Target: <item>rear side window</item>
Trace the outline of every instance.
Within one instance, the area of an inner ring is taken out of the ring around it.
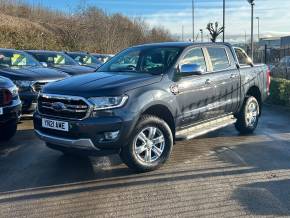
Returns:
[[[225,48],[221,48],[215,47],[217,48],[209,48],[207,49],[212,63],[213,69],[213,71],[218,71],[223,70],[229,67],[230,65],[229,59],[228,58],[227,53]]]
[[[186,54],[181,62],[181,66],[183,64],[196,64],[200,65],[201,69],[205,71],[206,71],[206,64],[203,52],[201,48],[195,48],[191,50]]]
[[[249,65],[249,58],[246,53],[242,50],[238,48],[235,48],[235,52],[236,54],[240,65]]]

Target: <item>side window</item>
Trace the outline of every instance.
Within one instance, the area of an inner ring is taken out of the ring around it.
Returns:
[[[249,59],[245,52],[242,50],[238,48],[235,48],[235,52],[236,54],[240,65],[249,65]]]
[[[201,48],[195,48],[191,50],[184,56],[180,63],[181,65],[186,64],[196,64],[200,65],[201,69],[205,70],[204,71],[208,70],[206,68],[206,64],[203,52]]]
[[[229,67],[230,65],[229,59],[228,58],[227,53],[225,48],[221,48],[217,47],[216,48],[212,47],[208,48],[207,49],[212,63],[213,69],[213,71],[216,71],[223,70]]]

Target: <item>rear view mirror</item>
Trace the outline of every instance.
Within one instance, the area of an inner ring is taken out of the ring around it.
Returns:
[[[181,74],[188,75],[188,76],[191,75],[200,75],[204,73],[204,71],[201,67],[200,65],[196,64],[182,64],[184,65],[180,65],[180,69],[179,69]]]

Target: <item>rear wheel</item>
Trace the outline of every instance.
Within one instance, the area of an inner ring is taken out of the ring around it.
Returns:
[[[237,117],[237,121],[235,125],[236,128],[240,133],[245,134],[249,134],[254,132],[258,124],[260,112],[260,107],[259,103],[255,97],[251,96],[249,97],[247,97],[239,114]]]
[[[121,158],[127,166],[137,171],[142,172],[151,171],[156,169],[163,165],[167,160],[171,153],[173,145],[173,138],[172,133],[169,127],[165,121],[159,118],[154,116],[147,115],[141,117],[134,131],[130,140],[129,144],[123,147],[120,154]]]
[[[15,122],[11,122],[13,123],[6,124],[2,127],[1,128],[0,133],[1,131],[0,137],[0,141],[7,141],[11,139],[16,133],[17,129],[17,123]]]

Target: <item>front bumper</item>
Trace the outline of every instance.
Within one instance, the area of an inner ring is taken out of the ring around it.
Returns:
[[[128,137],[133,125],[133,121],[123,121],[120,117],[114,116],[94,117],[90,117],[86,119],[82,120],[69,120],[40,115],[37,111],[34,115],[34,125],[37,136],[44,141],[50,144],[57,146],[56,149],[63,150],[68,150],[72,149],[92,152],[92,154],[97,155],[99,154],[118,153],[123,145],[128,142]],[[44,128],[42,126],[42,118],[66,122],[68,122],[69,130],[68,132],[61,131]],[[118,136],[113,140],[104,140],[104,134],[107,132],[114,132],[119,131]]]

